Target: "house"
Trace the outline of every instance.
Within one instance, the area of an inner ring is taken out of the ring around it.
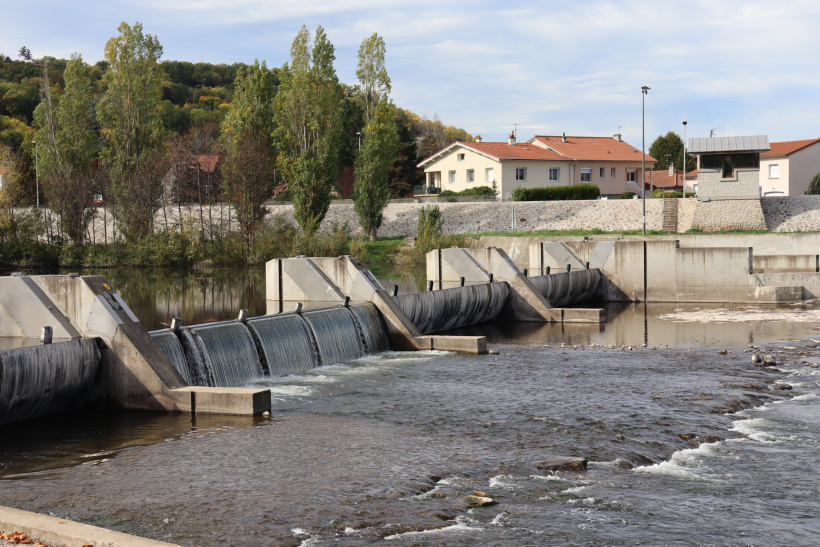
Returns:
[[[677,192],[682,192],[690,193],[694,192],[694,183],[697,177],[697,171],[694,170],[684,175],[683,170],[675,169],[672,164],[669,169],[663,170],[659,170],[647,171],[645,175],[645,183],[646,191],[650,193],[655,190],[660,189]]]
[[[697,157],[697,187],[698,197],[702,199],[754,199],[760,196],[759,174],[761,154],[770,150],[769,138],[764,135],[752,136],[695,138],[689,139],[688,151]]]
[[[166,203],[174,202],[191,203],[209,199],[218,196],[221,186],[221,178],[220,169],[222,157],[218,155],[193,155],[175,163],[169,170],[163,178],[163,198]]]
[[[777,142],[772,142],[770,151],[760,153],[760,178],[759,183],[761,196],[792,196],[805,194],[812,179],[820,170],[820,138],[813,139]]]
[[[600,187],[602,196],[617,196],[627,191],[640,192],[639,182],[643,177],[641,170],[641,152],[620,139],[620,135],[609,137],[536,136],[524,143],[518,143],[512,133],[507,142],[485,142],[478,136],[475,142],[456,142],[418,164],[424,169],[427,189],[461,191],[478,186],[497,187],[500,199],[509,199],[516,187],[530,188],[591,183]],[[655,160],[646,154],[645,161],[648,168],[654,166]]]

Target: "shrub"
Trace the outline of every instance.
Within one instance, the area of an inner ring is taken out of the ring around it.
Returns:
[[[630,191],[626,192],[625,192],[617,197],[616,199],[633,199],[637,193]]]
[[[443,229],[443,221],[441,211],[438,206],[424,206],[419,209],[416,239],[416,248],[425,249],[421,252],[426,253],[433,249],[437,240],[441,237]]]
[[[479,186],[477,187],[469,188],[459,192],[455,192],[450,190],[444,190],[438,194],[439,198],[466,197],[496,197],[496,192],[493,188],[486,186]]]
[[[512,197],[512,201],[543,201],[566,200],[591,200],[600,198],[600,189],[597,185],[591,184],[578,184],[580,185],[561,186],[530,188],[517,187],[513,192]]]
[[[813,178],[810,183],[808,189],[806,193],[809,195],[820,195],[820,173],[817,173]]]

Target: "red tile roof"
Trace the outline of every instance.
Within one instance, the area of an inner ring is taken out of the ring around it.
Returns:
[[[820,138],[812,139],[789,141],[775,142],[770,143],[771,149],[768,151],[761,153],[761,157],[774,156],[787,156],[800,150],[817,143],[820,142]]]
[[[628,143],[609,137],[581,137],[567,136],[564,144],[562,136],[545,136],[537,135],[527,142],[532,143],[537,141],[551,148],[566,158],[581,161],[599,161],[640,162],[642,158],[641,152]],[[653,164],[656,160],[649,155],[645,155],[645,161]]]
[[[529,160],[552,161],[566,161],[566,158],[552,151],[532,145],[521,143],[513,145],[503,142],[456,142],[458,144],[489,156],[501,161],[506,160]]]
[[[656,188],[670,188],[674,187],[681,188],[683,184],[683,175],[681,170],[675,170],[674,175],[670,175],[668,169],[663,170],[649,171],[645,172],[645,185],[650,186],[650,179],[652,186]],[[687,179],[691,175],[687,172]]]
[[[216,155],[198,155],[196,158],[196,162],[190,167],[196,169],[198,164],[199,169],[206,172],[214,172],[216,169],[221,156]]]

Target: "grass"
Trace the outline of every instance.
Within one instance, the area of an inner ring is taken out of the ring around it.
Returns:
[[[366,253],[364,259],[369,268],[378,276],[382,273],[393,271],[393,261],[399,250],[405,243],[405,237],[380,237],[374,242],[365,239]]]

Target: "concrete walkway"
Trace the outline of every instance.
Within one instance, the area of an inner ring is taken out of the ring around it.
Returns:
[[[123,533],[31,512],[0,506],[0,531],[7,532],[23,532],[34,540],[51,545],[56,545],[68,547],[81,547],[89,545],[95,547],[180,547],[173,544],[147,539]]]

